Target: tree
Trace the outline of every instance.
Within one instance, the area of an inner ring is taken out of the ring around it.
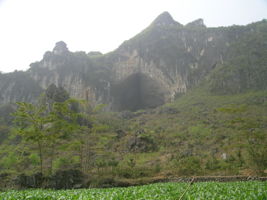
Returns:
[[[53,102],[51,110],[48,104],[44,105],[40,104],[35,105],[30,103],[21,102],[16,104],[19,106],[14,114],[15,119],[15,123],[17,127],[17,132],[21,135],[24,140],[33,142],[37,144],[40,162],[40,172],[43,173],[43,153],[44,145],[50,148],[51,152],[50,156],[51,156],[50,172],[52,172],[52,168],[54,153],[55,146],[58,141],[63,139],[67,137],[67,135],[80,128],[80,125],[77,123],[79,114],[72,110],[71,106],[76,100],[70,99],[63,102]]]
[[[53,173],[53,163],[55,155],[57,152],[57,148],[62,142],[64,140],[72,139],[72,142],[77,143],[76,147],[79,152],[80,162],[80,166],[83,171],[86,171],[89,167],[89,155],[91,151],[92,142],[95,135],[91,133],[100,127],[102,127],[95,118],[95,114],[102,110],[105,105],[99,105],[94,108],[90,107],[90,104],[86,101],[71,99],[65,90],[52,84],[48,88],[43,95],[41,95],[39,102],[36,104],[22,102],[17,104],[18,106],[17,110],[14,114],[16,124],[18,132],[25,140],[37,144],[38,148],[38,153],[40,161],[40,170],[42,174],[44,170],[43,168],[44,158],[46,156],[49,160],[49,174]]]
[[[36,143],[38,147],[38,151],[40,162],[40,172],[43,173],[44,150],[44,146],[49,149],[50,165],[49,173],[53,173],[53,163],[55,152],[55,148],[58,143],[63,140],[67,139],[70,134],[75,135],[75,132],[80,134],[76,135],[82,135],[81,132],[87,132],[91,125],[88,119],[88,115],[81,111],[86,108],[81,108],[84,104],[83,102],[73,99],[68,99],[61,102],[50,101],[49,103],[45,103],[48,101],[41,101],[37,104],[26,103],[24,102],[17,103],[18,107],[14,114],[17,131],[26,141],[30,141]]]
[[[48,131],[47,142],[50,148],[50,172],[48,173],[52,174],[53,170],[53,163],[55,151],[55,146],[60,138],[62,138],[65,134],[65,136],[72,130],[69,127],[70,123],[63,119],[69,114],[69,110],[67,106],[65,106],[69,103],[65,102],[66,101],[70,98],[69,95],[66,90],[62,87],[58,87],[54,84],[51,84],[46,90],[41,100],[43,103],[47,105],[47,109],[49,114],[49,119],[50,123],[48,127]]]
[[[63,102],[70,98],[69,95],[66,90],[62,87],[58,87],[54,84],[52,84],[46,89],[45,94],[45,101],[46,99],[47,103],[51,103],[50,104],[54,102]]]
[[[17,130],[20,136],[21,135],[26,141],[30,141],[36,143],[37,143],[40,162],[40,172],[43,173],[43,146],[47,131],[46,126],[47,128],[46,124],[49,122],[48,119],[46,111],[46,107],[42,105],[38,105],[38,106],[30,103],[21,102],[17,103],[18,107],[14,115],[15,119],[15,123],[17,126]]]
[[[69,99],[63,102],[55,102],[53,103],[48,116],[49,120],[49,125],[47,131],[48,133],[46,139],[47,143],[50,148],[50,173],[54,172],[53,171],[53,162],[55,151],[55,146],[61,141],[69,138],[69,135],[76,135],[74,132],[79,133],[88,127],[88,124],[87,115],[81,111],[82,110],[78,108],[82,105],[82,102],[75,99]]]

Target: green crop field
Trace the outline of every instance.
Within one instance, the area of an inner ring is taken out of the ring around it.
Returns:
[[[89,200],[93,199],[100,200],[168,200],[179,200],[183,193],[187,191],[182,199],[210,199],[219,200],[224,199],[257,200],[267,200],[267,182],[262,182],[254,181],[252,182],[240,182],[220,183],[216,182],[196,183],[190,186],[188,189],[188,183],[161,183],[142,186],[123,188],[94,189],[59,190],[43,190],[39,189],[35,190],[24,190],[18,191],[12,190],[0,193],[0,199],[3,200],[71,200]]]

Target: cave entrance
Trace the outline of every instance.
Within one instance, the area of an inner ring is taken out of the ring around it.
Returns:
[[[124,80],[112,86],[112,95],[114,99],[114,109],[119,111],[126,110],[135,111],[140,109],[153,108],[163,104],[165,100],[165,96],[166,90],[155,80],[142,73],[137,73],[130,76]]]

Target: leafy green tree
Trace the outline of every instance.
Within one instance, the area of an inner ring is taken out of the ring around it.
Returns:
[[[76,144],[75,151],[79,151],[80,162],[80,166],[83,171],[86,171],[89,167],[89,155],[91,150],[92,142],[96,136],[98,131],[102,131],[103,127],[106,131],[106,126],[102,126],[102,122],[98,122],[96,115],[103,109],[104,105],[99,105],[94,108],[90,107],[87,101],[78,100],[69,98],[68,93],[62,88],[51,84],[42,96],[40,96],[40,101],[36,104],[22,102],[17,104],[18,106],[17,110],[14,114],[17,131],[22,137],[25,140],[37,144],[40,163],[40,170],[43,174],[44,168],[43,170],[44,157],[49,160],[49,174],[53,173],[53,162],[57,152],[57,148],[61,145],[63,140],[70,140]]]
[[[38,147],[38,151],[40,162],[40,172],[43,173],[43,152],[44,142],[46,138],[47,132],[47,123],[50,123],[49,122],[46,111],[46,107],[42,105],[36,105],[29,103],[23,102],[21,102],[17,103],[18,107],[14,115],[15,119],[15,123],[17,127],[17,131],[21,137],[27,141],[36,143]]]
[[[48,129],[49,135],[47,138],[48,143],[51,148],[51,161],[50,168],[52,172],[52,170],[55,146],[63,140],[76,138],[76,139],[80,140],[80,150],[83,150],[83,145],[88,143],[88,137],[92,124],[91,120],[87,112],[90,108],[89,109],[90,105],[85,101],[78,100],[74,99],[69,99],[63,102],[54,102],[51,111],[49,115],[49,119],[51,122],[50,126]],[[82,152],[81,155],[82,158]],[[82,163],[81,166],[82,169]]]
[[[55,84],[52,84],[46,89],[45,93],[46,101],[48,101],[48,103],[59,102],[63,102],[70,98],[68,93],[67,92],[64,88],[60,86],[58,88]]]
[[[55,153],[55,148],[58,142],[67,138],[72,133],[81,131],[85,127],[82,120],[86,116],[80,113],[73,109],[73,105],[79,103],[77,100],[69,99],[63,102],[56,102],[52,103],[52,107],[48,104],[38,104],[36,105],[29,103],[22,102],[18,103],[18,108],[14,115],[18,133],[27,141],[33,142],[37,144],[40,162],[40,170],[43,174],[44,148],[46,145],[50,150],[50,173],[52,173],[53,161]]]

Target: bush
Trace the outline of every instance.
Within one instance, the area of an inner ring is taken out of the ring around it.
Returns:
[[[127,182],[124,182],[117,179],[111,176],[97,176],[93,178],[87,183],[87,187],[105,188],[114,187],[126,187],[131,185]]]
[[[220,169],[221,166],[220,165],[219,161],[214,157],[213,157],[207,161],[205,168],[209,170],[213,170]]]
[[[72,169],[68,170],[61,170],[56,172],[53,176],[49,178],[48,183],[48,188],[63,189],[79,188],[83,187],[85,179],[85,178],[84,174],[81,171],[77,170]]]
[[[176,169],[175,171],[179,174],[177,175],[185,176],[200,175],[202,172],[201,163],[199,158],[194,156],[189,156],[191,157],[185,157],[175,161],[174,165],[175,165]]]

